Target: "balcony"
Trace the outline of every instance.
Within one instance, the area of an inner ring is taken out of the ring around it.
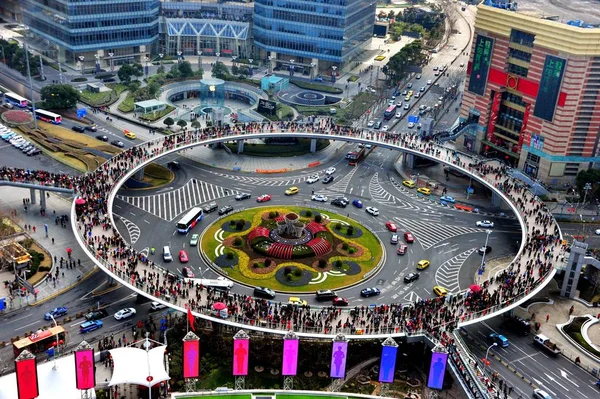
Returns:
[[[532,53],[533,49],[532,47],[514,42],[509,42],[509,48],[511,48],[525,52],[530,53]]]

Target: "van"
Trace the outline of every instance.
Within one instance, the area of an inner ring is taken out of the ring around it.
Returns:
[[[167,262],[169,262],[173,260],[170,250],[169,246],[164,246],[163,251],[163,260]]]
[[[330,108],[329,111],[329,113],[333,115],[337,113],[337,112],[336,108]]]

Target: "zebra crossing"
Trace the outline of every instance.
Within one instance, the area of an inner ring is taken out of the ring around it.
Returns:
[[[461,253],[446,261],[437,269],[435,274],[436,284],[445,287],[450,293],[460,292],[459,279],[459,273],[462,266],[468,258],[475,250],[475,247]]]
[[[115,217],[116,216],[123,222],[127,229],[130,239],[130,244],[132,245],[136,243],[139,238],[141,234],[141,231],[139,227],[133,222],[126,218],[115,213]]]
[[[485,229],[480,228],[457,226],[449,225],[445,223],[439,223],[425,222],[418,219],[411,219],[394,217],[393,219],[414,235],[416,239],[422,246],[425,251],[436,244],[456,236],[468,234],[485,232]]]
[[[345,193],[347,190],[351,180],[358,169],[357,165],[347,174],[342,177],[341,179],[337,180],[337,179],[324,190],[319,190],[319,192],[332,193]]]
[[[400,209],[437,214],[440,214],[440,212],[422,207],[403,200],[389,192],[381,185],[379,181],[378,172],[376,172],[371,179],[368,186],[370,195],[373,200],[383,205],[393,205],[395,208]]]
[[[286,186],[291,186],[299,184],[307,180],[310,175],[285,178],[277,178],[255,177],[236,175],[232,175],[224,173],[211,171],[211,173],[217,176],[237,181],[254,185],[263,186],[273,187]]]
[[[175,190],[146,196],[117,196],[117,198],[126,202],[129,204],[164,220],[171,221],[181,214],[193,207],[210,201],[240,193],[240,191],[234,190],[213,184],[194,179],[190,179],[186,184]]]

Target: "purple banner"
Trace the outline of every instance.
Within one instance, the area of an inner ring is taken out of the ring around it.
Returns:
[[[379,382],[384,383],[392,383],[394,380],[394,375],[396,358],[398,347],[394,346],[383,346],[380,367],[379,378]]]
[[[448,354],[444,353],[432,352],[432,358],[429,372],[428,383],[428,388],[441,390],[443,385],[444,378],[447,362]]]
[[[330,377],[335,378],[345,378],[345,372],[347,355],[348,341],[334,341],[333,343],[331,363],[330,373]]]
[[[282,376],[295,376],[297,373],[297,367],[299,339],[284,339],[282,372]]]

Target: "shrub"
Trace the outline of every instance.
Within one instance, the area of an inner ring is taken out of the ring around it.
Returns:
[[[354,231],[354,227],[353,226],[349,226],[347,229],[347,235],[349,236],[353,235]]]
[[[308,210],[306,212],[306,217],[312,217],[313,214],[312,211]]]
[[[327,267],[327,261],[324,259],[319,259],[318,262],[318,267],[323,269]]]
[[[352,247],[350,249],[349,247],[348,253],[350,254],[354,254],[356,252],[356,248]]]
[[[83,82],[87,81],[87,78],[83,77],[76,77],[71,80],[71,82]]]
[[[316,216],[315,214],[314,221],[317,223],[321,223],[322,221],[322,215],[318,214]]]
[[[291,274],[287,274],[286,277],[288,281],[292,281],[293,279],[293,275]]]
[[[300,268],[296,268],[293,272],[294,276],[299,277],[302,275],[302,270]]]
[[[226,259],[230,260],[234,259],[235,254],[233,254],[235,253],[230,251],[226,253]]]
[[[243,242],[244,241],[240,238],[242,237],[235,237],[235,239],[233,241],[233,245],[236,246],[241,246]]]
[[[244,227],[246,223],[245,220],[241,219],[240,219],[235,222],[236,224],[236,230],[240,231],[243,230]]]
[[[272,263],[272,260],[268,258],[266,258],[264,262],[265,267],[269,267]]]
[[[335,225],[335,229],[337,230],[341,230],[342,226],[343,225],[339,222],[338,221]]]
[[[278,216],[278,212],[276,211],[270,211],[269,214],[269,218],[272,219],[276,218]]]
[[[253,268],[257,269],[258,267],[259,269],[259,264],[256,262],[253,263]]]
[[[348,250],[349,246],[349,244],[345,242],[342,245],[342,249],[346,251]]]
[[[236,223],[236,221],[234,220],[230,220],[229,223],[230,226],[234,226]]]
[[[292,268],[290,266],[286,266],[284,269],[284,275],[290,275],[292,272]]]
[[[337,259],[334,263],[335,267],[341,268],[343,266],[343,262],[342,261],[338,259],[338,261]]]
[[[51,268],[50,266],[40,266],[38,269],[38,271],[43,272],[48,272],[52,269]]]

